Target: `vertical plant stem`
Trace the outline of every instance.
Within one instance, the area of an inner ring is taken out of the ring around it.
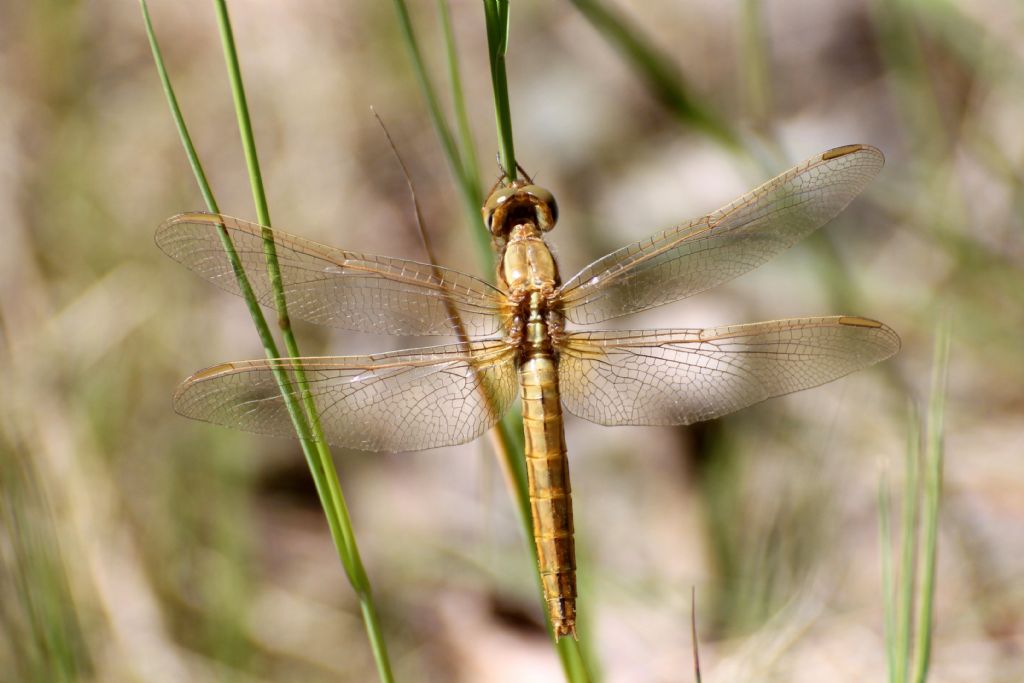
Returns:
[[[493,253],[487,232],[483,225],[480,209],[481,203],[478,179],[469,175],[463,162],[455,139],[444,118],[436,92],[430,79],[419,47],[406,3],[402,0],[393,0],[403,40],[406,45],[417,81],[427,105],[430,119],[450,168],[455,177],[461,205],[470,227],[475,246],[482,260],[489,260],[493,258]]]
[[[473,236],[480,260],[489,266],[493,266],[493,249],[480,212],[482,201],[478,184],[467,179],[458,148],[437,103],[439,99],[428,76],[404,0],[393,0],[400,26],[421,90],[428,105],[428,111],[434,128],[442,142],[442,148],[455,178],[465,219]],[[532,528],[526,484],[525,465],[521,440],[515,437],[516,430],[510,424],[518,411],[511,411],[492,432],[491,438],[502,469],[506,474],[521,517],[525,514],[524,527],[532,534]]]
[[[889,683],[896,683],[896,660],[897,659],[895,625],[894,582],[892,560],[892,534],[890,492],[888,479],[883,471],[880,481],[878,492],[879,528],[880,549],[885,629],[885,640]]]
[[[293,367],[316,456],[310,463],[332,535],[350,583],[357,594],[380,679],[386,682],[393,680],[389,659],[369,580],[362,562],[346,502],[342,493],[331,453],[326,443],[315,404],[302,366],[298,364]],[[258,220],[264,227],[264,248],[279,324],[288,354],[294,358],[302,357],[291,326],[274,242],[269,227],[271,222],[238,57],[225,0],[214,0],[227,67]],[[322,473],[322,477],[315,476],[318,471]]]
[[[694,677],[695,683],[702,683],[702,678],[699,654],[699,647],[696,612],[695,585],[691,589],[691,637],[692,651],[694,670]]]
[[[942,489],[944,414],[950,333],[948,321],[944,321],[937,330],[931,387],[925,431],[924,474],[923,487],[921,480],[921,424],[911,409],[902,526],[901,576],[897,614],[892,616],[892,570],[887,548],[891,541],[888,518],[887,488],[882,487],[879,501],[883,544],[882,555],[885,592],[887,647],[890,683],[925,683],[930,661],[938,534],[938,522]]]
[[[484,4],[495,109],[495,116],[501,164],[507,180],[516,180],[518,167],[515,157],[505,60],[509,30],[509,0],[484,0]],[[590,673],[593,669],[584,658],[584,654],[576,640],[562,639],[557,641],[556,646],[567,680],[574,682],[591,680]],[[521,519],[527,539],[532,539],[533,525],[523,458],[519,458],[515,467],[507,468],[516,479],[517,499]],[[528,544],[534,566],[537,567],[538,560],[533,542]],[[506,420],[502,425],[506,440],[512,429]],[[549,633],[553,630],[545,608],[545,619]],[[539,572],[536,576],[538,588],[542,592],[542,582]],[[523,446],[520,442],[518,452],[522,453]]]
[[[170,79],[163,61],[162,54],[155,36],[146,0],[140,0],[145,27],[160,80],[185,152],[208,210],[212,213],[219,213],[219,207],[197,153],[186,125]],[[218,226],[219,235],[257,331],[261,344],[269,358],[279,357],[278,348],[254,293],[229,235],[223,226]],[[289,391],[286,400],[293,400]]]
[[[747,109],[754,128],[771,139],[775,137],[771,132],[773,118],[772,113],[773,109],[770,70],[771,60],[765,32],[763,28],[763,11],[762,0],[743,0],[740,12],[740,51],[739,60],[742,67],[742,78],[745,87],[743,94]]]
[[[660,51],[630,22],[600,0],[570,0],[584,16],[626,59],[637,73],[646,81],[653,92],[682,122],[704,132],[732,151],[741,150],[740,138],[729,126],[693,93],[668,55]]]
[[[145,26],[157,69],[173,118],[195,178],[209,210],[213,213],[219,213],[219,207],[187,128],[156,39],[146,1],[140,0]],[[223,226],[218,226],[218,233],[265,352],[268,358],[276,358],[280,356],[278,348],[229,235]],[[309,456],[312,452],[306,421],[295,402],[290,379],[281,369],[275,367],[274,374],[305,453]]]
[[[437,96],[426,69],[405,0],[393,0],[402,35],[413,64],[414,73],[427,105],[432,124],[440,140],[450,168],[454,174],[466,220],[472,231],[482,259],[492,266],[493,250],[480,213],[481,200],[478,179],[469,177],[454,137],[442,114]],[[506,475],[524,533],[529,541],[532,537],[532,515],[529,504],[519,411],[512,410],[490,435],[501,466]],[[585,659],[576,640],[562,639],[558,642],[557,651],[567,680],[576,683],[592,680],[590,673],[594,669]],[[489,17],[487,27],[489,39],[496,26],[490,20],[499,21],[507,28],[508,4],[504,2],[504,9],[500,11],[496,3],[490,10],[487,4],[493,0],[485,0],[485,16]],[[527,542],[538,587],[541,583],[534,544]],[[508,100],[506,81],[498,80],[503,92],[495,98],[503,97]],[[505,129],[511,142],[510,115]],[[514,151],[510,156],[514,164]]]
[[[459,134],[459,146],[461,150],[461,163],[465,178],[473,183],[479,183],[480,176],[477,164],[477,155],[465,101],[453,27],[447,0],[438,0],[437,5],[446,48],[446,54],[453,107]],[[474,189],[474,195],[480,196],[479,186]]]
[[[916,638],[913,683],[922,683],[926,680],[929,668],[932,637],[932,625],[937,553],[939,511],[942,489],[942,478],[944,454],[944,418],[948,361],[950,338],[950,329],[948,321],[944,321],[939,328],[936,338],[926,432],[923,515],[921,547],[923,554],[918,581],[918,610],[915,624]]]
[[[515,158],[507,79],[505,65],[505,56],[508,46],[509,24],[509,0],[484,0],[485,17],[490,59],[497,131],[502,165],[509,180],[514,180],[517,172],[517,163]],[[568,680],[574,682],[591,680],[590,672],[595,669],[586,659],[577,641],[566,638],[557,641],[557,650]],[[521,516],[528,538],[532,538],[532,513],[530,507],[525,472],[522,467],[524,457],[517,464],[522,477],[516,482],[519,493],[517,502],[522,511]],[[535,567],[537,563],[536,551],[533,543],[529,543]],[[539,571],[537,577],[538,589],[542,587]],[[548,620],[549,634],[552,626]],[[544,615],[547,621],[547,609]]]
[[[517,505],[528,509],[529,505],[525,469],[519,468],[508,469],[508,464],[515,461],[513,444],[517,443],[508,430],[507,421],[502,421],[490,432],[493,447],[498,455],[507,481],[515,496]],[[382,128],[394,155],[404,175],[410,194],[422,247],[429,263],[435,267],[439,265],[428,234],[411,176],[384,123],[374,109],[375,115]],[[453,322],[453,329],[460,342],[467,343],[470,339],[459,313],[447,296],[445,302],[448,319]],[[522,519],[527,537],[532,533],[530,518]],[[490,401],[490,397],[484,391],[483,400]],[[436,269],[435,273],[439,279],[443,276]]]
[[[509,30],[509,0],[484,0],[484,6],[489,50],[490,66],[495,105],[495,115],[501,164],[509,182],[516,179],[518,170],[515,156],[505,58],[508,44]]]
[[[290,378],[282,369],[274,373],[312,474],[334,542],[347,575],[357,593],[381,682],[388,683],[394,681],[369,585],[355,542],[354,534],[330,455],[323,438],[311,396],[304,390],[306,415],[297,404]],[[256,159],[254,142],[240,77],[235,47],[225,6],[220,2],[217,8],[242,133],[254,196],[261,223],[269,224],[269,214]],[[190,136],[171,83],[156,39],[146,1],[140,0],[145,26],[160,79],[175,123],[201,192],[210,211],[219,214],[219,208]],[[222,242],[266,354],[270,358],[280,357],[278,348],[232,243],[222,226],[220,232]],[[298,348],[289,326],[282,325],[286,341],[293,356],[298,355]],[[272,268],[271,278],[280,301],[284,303],[279,270],[275,281]],[[268,239],[268,262],[277,263],[272,240]]]
[[[920,427],[916,412],[911,405],[903,499],[902,504],[900,578],[896,618],[895,650],[897,655],[895,673],[896,683],[905,683],[911,652],[911,633],[914,590],[914,568],[917,551],[916,544],[916,531],[918,523],[920,452]]]
[[[427,73],[404,0],[394,0],[399,22],[420,87],[428,104],[428,111],[434,128],[442,142],[442,148],[455,178],[466,222],[472,233],[481,261],[493,266],[493,249],[481,216],[480,207],[482,203],[478,183],[468,181],[458,148],[437,103],[438,99]],[[532,523],[530,515],[521,437],[515,438],[516,429],[511,425],[517,411],[512,410],[492,432],[492,438],[502,469],[506,474],[525,528],[532,534]]]

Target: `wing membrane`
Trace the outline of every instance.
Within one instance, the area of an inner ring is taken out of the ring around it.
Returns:
[[[477,278],[448,269],[401,259],[344,251],[228,216],[200,213],[187,213],[172,217],[157,229],[156,243],[169,256],[226,291],[241,293],[218,231],[221,224],[229,234],[256,295],[263,305],[273,306],[273,293],[264,256],[264,231],[272,238],[277,252],[289,315],[310,322],[364,332],[403,335],[456,334],[454,310],[470,336],[490,336],[500,331],[503,296],[499,290]]]
[[[810,159],[711,214],[623,248],[599,259],[566,282],[558,293],[568,320],[581,324],[591,324],[685,298],[743,274],[785,250],[838,214],[860,192],[881,169],[885,158],[877,149],[864,145],[853,145],[828,151]]]
[[[514,348],[500,341],[480,341],[373,355],[244,361],[224,364],[197,373],[181,384],[174,397],[175,410],[187,417],[257,433],[282,436],[295,434],[274,373],[275,369],[285,371],[292,380],[291,396],[300,398],[294,375],[297,366],[302,366],[327,440],[340,446],[371,451],[407,451],[459,444],[475,439],[498,421],[517,394]]]
[[[865,318],[838,316],[782,320],[717,328],[578,333],[567,335],[559,346],[559,382],[563,403],[570,412],[602,425],[679,425],[719,417],[771,397],[823,384],[892,356],[899,349],[900,339],[888,326]]]

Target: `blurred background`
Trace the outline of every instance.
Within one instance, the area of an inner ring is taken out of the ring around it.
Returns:
[[[693,299],[626,319],[619,327],[703,326],[795,316],[847,313],[880,318],[901,333],[903,351],[880,367],[695,428],[604,428],[568,417],[579,560],[581,635],[597,681],[692,681],[690,591],[695,586],[704,678],[711,681],[882,681],[886,670],[878,495],[883,477],[899,510],[911,409],[926,402],[936,326],[944,316],[952,322],[932,678],[941,681],[1024,681],[1024,126],[1024,8],[1009,0],[679,1],[513,2],[508,67],[518,159],[559,201],[562,219],[551,237],[565,277],[614,248],[712,210],[806,157],[842,144],[868,142],[884,150],[888,165],[867,193],[817,235],[754,272]],[[179,418],[169,404],[176,383],[202,366],[263,355],[243,302],[206,284],[163,256],[153,244],[154,226],[173,213],[203,207],[156,76],[137,3],[106,0],[3,0],[0,50],[0,681],[368,681],[376,678],[356,599],[340,568],[298,444],[237,433]],[[381,114],[412,172],[441,263],[487,278],[493,273],[472,248],[456,191],[415,81],[391,3],[314,0],[233,2],[233,19],[274,222],[278,228],[349,249],[422,260],[403,177],[369,108]],[[486,439],[458,448],[387,455],[334,451],[399,681],[564,681],[543,627],[529,555],[503,478]],[[153,21],[187,119],[224,213],[255,219],[212,5],[206,1],[152,2]],[[497,178],[493,109],[481,2],[450,0],[484,187]],[[370,337],[302,326],[296,329],[307,354],[351,354],[423,345],[425,340]],[[437,86],[447,88],[436,3],[413,2],[411,12]],[[661,56],[655,78],[636,55],[641,47]],[[623,29],[640,43],[623,49]]]

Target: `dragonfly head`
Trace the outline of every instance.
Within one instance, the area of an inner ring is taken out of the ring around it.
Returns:
[[[486,200],[482,210],[485,223],[488,229],[494,237],[508,236],[514,226],[527,222],[532,223],[545,233],[554,227],[558,217],[557,204],[553,196],[548,190],[527,181],[513,181],[510,185],[498,187]]]

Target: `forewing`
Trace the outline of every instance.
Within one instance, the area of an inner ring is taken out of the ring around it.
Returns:
[[[567,319],[575,323],[590,324],[685,298],[736,277],[756,267],[792,245],[837,215],[877,174],[885,161],[880,151],[867,145],[852,145],[831,150],[802,163],[712,214],[627,246],[596,261],[566,282],[555,296],[562,302]]]
[[[604,425],[680,425],[720,417],[763,400],[823,384],[892,356],[901,344],[894,331],[880,322],[858,317],[839,316],[774,321],[717,328],[578,333],[567,335],[559,345],[559,384],[564,407],[580,417]]]
[[[283,372],[290,384],[289,394],[301,405],[302,397],[295,370],[302,370],[327,441],[340,446],[369,451],[408,451],[465,443],[478,437],[497,422],[517,395],[515,349],[500,341],[480,341],[373,355],[244,361],[224,364],[196,373],[181,385],[174,396],[175,409],[184,416],[246,431],[278,436],[294,436],[295,432],[274,372]]]
[[[237,278],[222,241],[221,225],[233,244],[246,275],[260,304],[275,305],[265,257],[265,238],[273,239],[290,317],[361,332],[401,335],[457,334],[456,317],[460,319],[469,336],[490,336],[500,331],[503,296],[499,290],[477,278],[445,268],[399,259],[344,251],[228,216],[200,213],[175,215],[158,228],[155,242],[169,256],[225,290],[240,294]]]

